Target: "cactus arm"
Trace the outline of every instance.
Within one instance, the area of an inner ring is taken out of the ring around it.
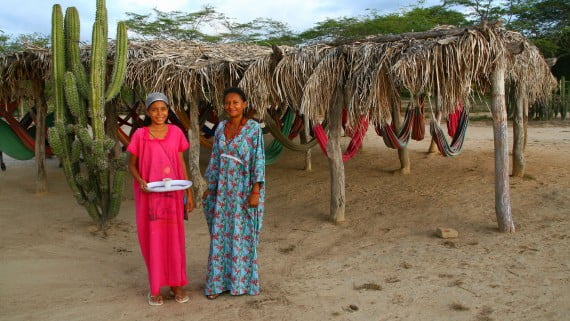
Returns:
[[[71,70],[75,75],[77,86],[83,98],[88,98],[88,83],[86,71],[81,61],[81,55],[79,46],[80,40],[80,29],[79,16],[76,7],[70,7],[66,9],[64,26],[65,32],[67,55],[67,63]]]
[[[76,80],[74,73],[70,72],[66,72],[64,77],[65,85],[65,95],[68,107],[71,113],[75,118],[79,126],[83,128],[87,128],[87,119],[85,113],[85,107],[83,101],[79,96],[79,92]]]
[[[120,91],[125,77],[127,66],[127,33],[126,24],[123,22],[119,22],[117,26],[117,33],[115,53],[115,57],[111,81],[107,89],[105,96],[105,101],[109,101],[115,97]]]
[[[103,138],[104,132],[104,102],[103,91],[105,79],[106,49],[104,45],[102,24],[96,21],[93,26],[93,30],[91,68],[90,80],[91,84],[90,96],[91,114],[92,120],[93,136],[95,140],[99,140]]]
[[[52,74],[54,98],[56,120],[64,122],[65,120],[65,105],[64,97],[63,80],[65,68],[65,48],[63,28],[63,18],[61,6],[57,4],[54,4],[52,12]]]

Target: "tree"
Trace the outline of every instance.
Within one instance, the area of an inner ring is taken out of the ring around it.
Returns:
[[[561,56],[566,56],[570,55],[570,2],[561,0],[527,0],[520,3],[514,8],[513,12],[515,19],[510,25],[510,27],[520,32],[532,40],[541,50],[544,55],[548,57]]]
[[[46,47],[49,43],[49,36],[39,33],[25,34],[21,34],[14,38],[9,36],[4,33],[4,31],[0,30],[0,53],[8,54],[17,51],[25,50],[26,46]]]
[[[143,15],[130,12],[125,13],[130,17],[125,21],[128,28],[137,36],[144,39],[170,39],[187,40],[215,42],[219,41],[219,37],[212,37],[202,32],[200,29],[207,25],[214,27],[219,24],[224,22],[226,18],[224,14],[218,13],[211,5],[206,5],[200,10],[196,12],[185,13],[180,11],[166,12],[154,9],[154,14]]]
[[[443,7],[450,8],[456,6],[466,7],[469,11],[468,16],[472,18],[472,21],[477,24],[486,21],[495,21],[501,18],[504,18],[505,14],[509,13],[507,9],[512,4],[519,0],[509,0],[506,6],[503,1],[489,0],[443,0]]]
[[[459,12],[448,9],[442,6],[427,7],[429,8],[416,7],[412,7],[401,12],[381,15],[375,10],[368,10],[368,14],[360,17],[343,17],[334,19],[330,18],[324,21],[316,23],[316,26],[305,31],[299,34],[299,38],[302,43],[329,42],[336,41],[362,39],[369,35],[386,34],[396,34],[415,31],[423,31],[431,29],[438,25],[464,25],[468,22],[463,15]]]
[[[245,23],[239,23],[233,22],[229,19],[226,19],[222,24],[227,30],[227,32],[221,33],[220,37],[225,42],[240,42],[264,44],[270,45],[285,44],[295,44],[297,39],[293,32],[290,30],[289,26],[285,23],[268,18],[257,18],[252,21]]]

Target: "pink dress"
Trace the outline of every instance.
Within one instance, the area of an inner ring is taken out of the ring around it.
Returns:
[[[133,188],[135,197],[137,230],[140,247],[147,267],[150,286],[152,295],[158,295],[162,286],[183,286],[187,284],[185,248],[183,191],[163,192],[142,192],[138,183],[134,181]],[[184,179],[183,168],[179,158],[179,153],[188,149],[189,144],[182,131],[174,125],[168,125],[168,131],[164,139],[151,139],[147,127],[140,128],[134,134],[128,147],[129,152],[138,157],[138,170],[142,178],[147,182],[160,181],[164,178],[179,179]]]

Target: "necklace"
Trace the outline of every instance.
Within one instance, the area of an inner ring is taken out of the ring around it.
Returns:
[[[227,122],[225,127],[224,130],[224,134],[227,140],[230,141],[234,139],[239,133],[241,129],[244,125],[247,119],[243,118],[242,118],[237,126],[235,126],[229,121]]]

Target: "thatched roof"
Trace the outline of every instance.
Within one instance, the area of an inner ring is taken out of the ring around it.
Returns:
[[[154,90],[162,91],[179,103],[185,102],[194,107],[199,99],[210,101],[219,108],[222,90],[229,86],[240,85],[249,96],[250,104],[262,114],[269,108],[292,108],[314,119],[324,117],[332,103],[339,97],[343,98],[351,123],[367,113],[375,123],[390,120],[390,106],[400,103],[400,93],[406,89],[413,96],[424,94],[438,96],[444,113],[453,111],[458,101],[466,101],[471,98],[474,90],[483,91],[489,88],[489,80],[499,57],[505,56],[507,65],[507,82],[517,87],[519,95],[525,95],[531,103],[549,97],[556,85],[553,75],[537,48],[519,34],[492,24],[466,28],[442,28],[428,32],[373,37],[362,41],[345,44],[319,45],[295,48],[286,47],[272,48],[253,45],[233,44],[210,45],[177,41],[129,42],[129,56],[126,83],[132,87],[142,85],[147,91]],[[18,84],[21,79],[49,79],[50,50],[39,48],[31,48],[24,52],[0,58],[0,96],[4,97],[21,95]],[[87,61],[89,53],[89,47],[85,47],[83,53]],[[112,64],[113,48],[109,49],[109,63]]]

